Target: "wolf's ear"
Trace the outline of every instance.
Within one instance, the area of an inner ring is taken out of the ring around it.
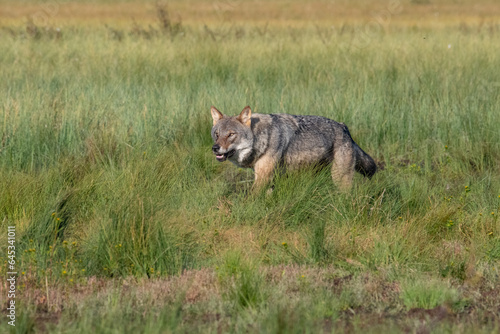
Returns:
[[[251,108],[248,106],[246,106],[237,118],[241,123],[249,127],[251,126]]]
[[[223,114],[219,111],[213,106],[211,108],[211,113],[213,120],[213,125],[215,126],[218,121],[223,118]]]

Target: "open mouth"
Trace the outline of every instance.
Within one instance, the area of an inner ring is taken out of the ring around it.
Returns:
[[[231,150],[223,154],[216,154],[216,159],[220,162],[222,162],[229,158],[233,155],[234,155],[235,151],[236,150]]]

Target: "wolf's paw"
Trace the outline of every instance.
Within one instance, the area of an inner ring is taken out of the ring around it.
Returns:
[[[274,190],[274,186],[272,186],[266,191],[266,195],[269,196],[271,195]]]

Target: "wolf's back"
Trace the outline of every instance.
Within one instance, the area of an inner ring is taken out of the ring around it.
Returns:
[[[373,159],[354,142],[348,128],[344,123],[340,123],[324,117],[318,116],[307,116],[282,114],[273,114],[274,120],[278,119],[282,126],[278,127],[282,133],[284,128],[288,129],[292,136],[307,133],[305,137],[309,142],[313,142],[317,146],[325,145],[330,138],[334,143],[339,137],[336,136],[337,131],[344,132],[344,140],[348,140],[352,142],[352,150],[354,151],[355,161],[354,170],[365,176],[370,178],[377,172],[377,167]]]

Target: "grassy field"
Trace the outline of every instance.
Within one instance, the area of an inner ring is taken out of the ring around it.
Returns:
[[[70,2],[5,1],[0,4],[0,248],[1,276],[8,276],[7,226],[16,226],[16,328],[7,325],[8,282],[0,284],[1,330],[22,333],[173,333],[181,332],[324,333],[362,332],[373,333],[492,333],[500,331],[500,16],[500,6],[493,1],[344,1],[212,2],[194,1],[142,4],[136,1]],[[215,160],[212,151],[210,105],[233,115],[249,104],[255,112],[322,115],[347,124],[356,142],[376,160],[381,169],[371,181],[356,176],[352,192],[339,192],[327,171],[316,174],[309,171],[277,178],[273,193],[250,193],[254,173]]]

